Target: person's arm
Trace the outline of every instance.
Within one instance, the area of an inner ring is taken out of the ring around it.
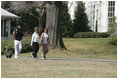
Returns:
[[[14,36],[15,32],[14,30],[12,34],[13,34]]]
[[[33,32],[31,42],[31,46],[32,46],[34,39],[34,34]]]
[[[43,42],[44,34],[42,32],[41,39],[42,44]]]
[[[17,37],[18,36],[18,32],[16,31],[14,35],[14,37]]]

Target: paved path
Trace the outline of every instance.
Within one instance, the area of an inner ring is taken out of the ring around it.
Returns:
[[[102,60],[90,59],[72,59],[60,58],[48,58],[45,60],[57,60],[70,61],[84,61],[97,62],[108,62],[117,63],[117,60]],[[30,57],[21,57],[18,59],[33,59]],[[44,60],[41,58],[37,59],[34,60]],[[7,58],[5,56],[1,56],[1,58]]]

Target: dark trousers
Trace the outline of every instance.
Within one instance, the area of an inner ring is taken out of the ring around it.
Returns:
[[[33,51],[32,55],[35,57],[33,58],[37,57],[37,53],[39,49],[39,43],[35,42],[33,42]]]

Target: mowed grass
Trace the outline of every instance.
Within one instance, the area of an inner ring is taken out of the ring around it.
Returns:
[[[28,59],[30,60],[24,59],[4,59],[6,58],[2,59],[2,67],[1,71],[2,75],[1,74],[2,78],[116,78],[117,76],[117,70],[116,63],[106,62],[95,62],[79,61],[70,61],[54,60],[38,60]]]
[[[70,40],[66,39],[64,40],[65,42],[66,47],[69,49],[72,54],[74,58],[83,58],[87,59],[85,58],[94,59],[114,59],[112,60],[117,59],[117,47],[112,45],[111,42],[110,44],[111,39],[105,38],[81,38],[79,39],[72,39]]]
[[[64,41],[64,43],[67,49],[68,49],[67,51],[63,50],[56,49],[52,50],[49,51],[47,55],[48,58],[63,58],[78,59],[99,59],[99,60],[103,59],[108,60],[116,60],[117,58],[117,48],[118,47],[114,46],[110,43],[111,39],[105,38],[79,38],[81,39],[70,38],[68,39],[67,38],[63,39]],[[31,53],[33,52],[31,52],[24,54],[24,53],[20,55],[22,56],[31,57]],[[38,53],[38,57],[41,57],[42,51],[42,47],[41,47],[39,52]]]
[[[43,60],[25,59],[13,59],[15,58],[10,59],[2,58],[1,61],[2,61],[1,68],[1,77],[4,78],[116,78],[117,76],[117,63],[107,62],[100,62],[74,61],[53,60]],[[75,39],[71,38],[67,39],[65,37],[64,42],[64,43],[68,51],[55,49],[56,50],[50,50],[48,54],[47,53],[47,58],[60,58],[79,59],[98,59],[107,60],[116,60],[117,58],[117,47],[110,44],[110,39],[104,38],[87,38]],[[25,53],[19,55],[22,57],[31,57],[31,53],[33,52],[28,52],[30,53]],[[39,52],[38,53],[38,57],[41,57],[42,50]]]

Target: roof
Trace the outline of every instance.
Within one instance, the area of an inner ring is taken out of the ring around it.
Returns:
[[[20,18],[20,17],[14,14],[9,12],[2,8],[1,9],[1,17],[14,18]]]

